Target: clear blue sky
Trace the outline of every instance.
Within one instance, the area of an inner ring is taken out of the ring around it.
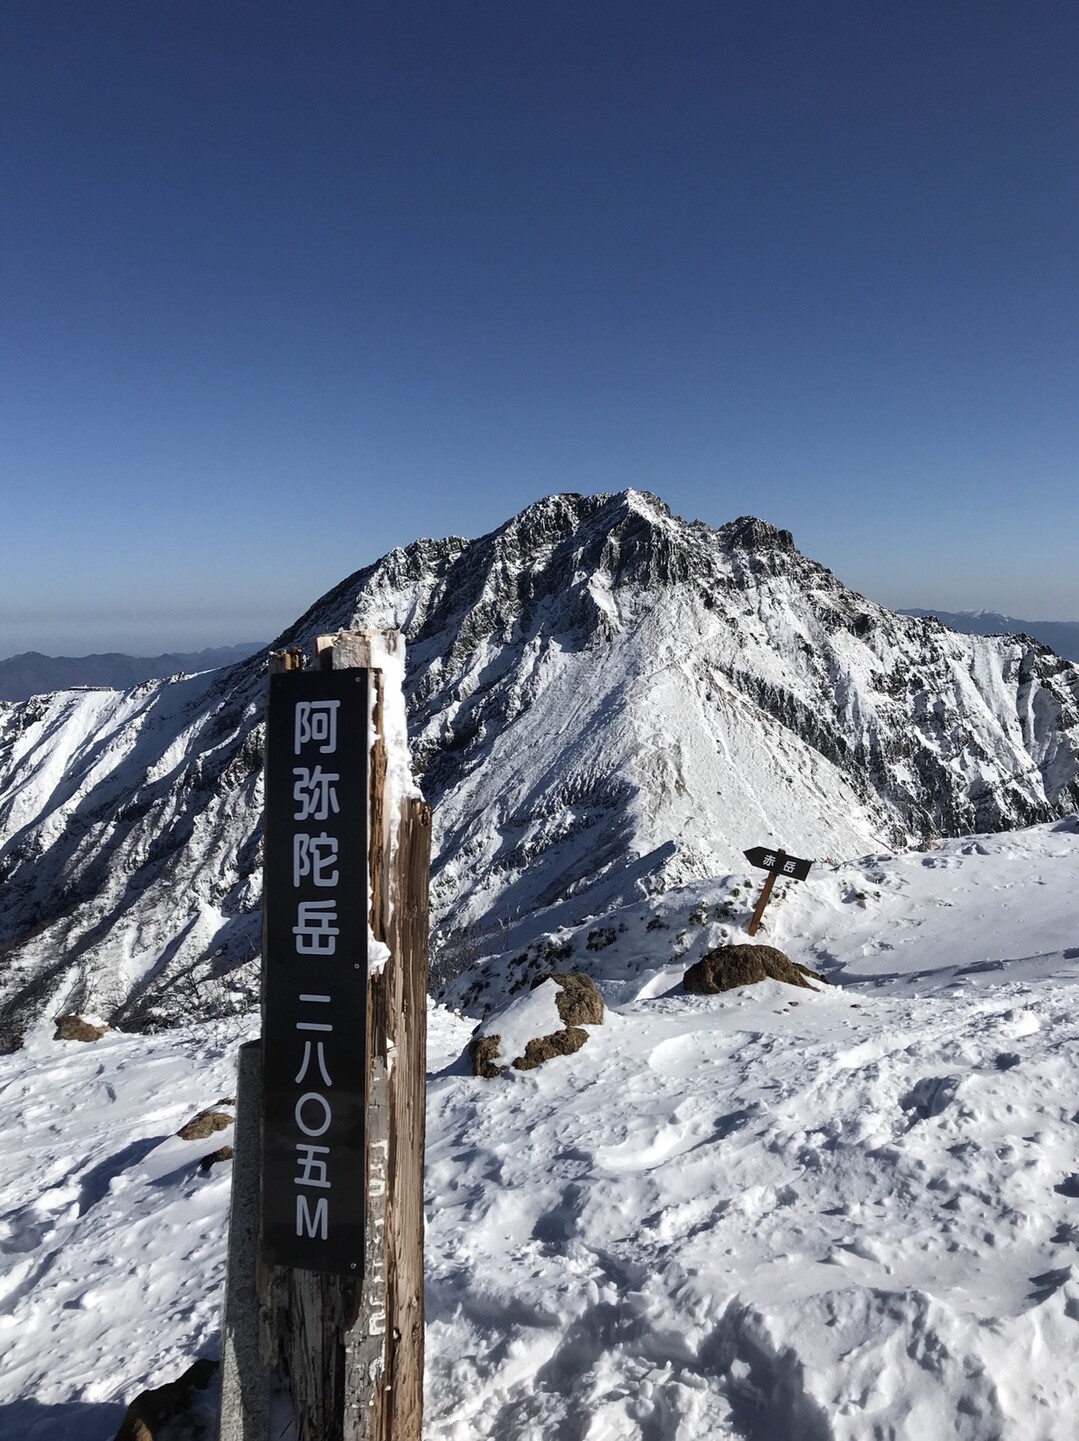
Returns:
[[[420,534],[481,533],[552,490],[654,489],[680,514],[717,524],[748,511],[791,529],[800,548],[885,604],[991,608],[1028,618],[1079,618],[1079,6],[1072,0],[826,0],[143,0],[6,0],[0,11],[0,494],[0,651],[157,650],[271,636],[348,572]]]

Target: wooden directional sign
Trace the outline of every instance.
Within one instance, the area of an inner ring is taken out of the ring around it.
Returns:
[[[267,728],[264,898],[263,1082],[261,1235],[264,1258],[273,1265],[340,1275],[363,1275],[367,1064],[365,1016],[368,984],[367,941],[368,671],[290,671],[271,675]]]
[[[806,879],[813,863],[812,861],[791,856],[776,848],[755,847],[744,851],[745,856],[752,866],[774,872],[785,878],[800,880]]]
[[[777,878],[781,876],[788,879],[803,880],[807,877],[813,862],[788,855],[780,848],[753,847],[743,853],[752,865],[769,872],[746,931],[751,936],[755,935],[760,925],[762,916]]]

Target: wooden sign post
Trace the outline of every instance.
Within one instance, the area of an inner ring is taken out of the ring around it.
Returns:
[[[747,928],[748,935],[752,937],[757,933],[765,909],[771,896],[777,877],[782,876],[789,879],[803,880],[807,877],[813,862],[788,855],[780,849],[769,850],[763,847],[754,847],[743,852],[752,865],[769,872],[763,885],[761,892]]]
[[[290,1421],[299,1441],[421,1441],[423,1370],[423,1170],[426,1046],[427,897],[431,810],[403,780],[403,639],[392,632],[343,632],[318,639],[317,668],[305,672],[299,651],[272,656],[268,713],[261,1064],[241,1071],[223,1363],[220,1441],[269,1441]],[[246,1173],[254,1165],[260,1174],[258,1219],[237,1217],[236,1194],[257,1194]],[[252,1106],[261,1117],[261,1145],[240,1154],[239,1135],[253,1136]]]

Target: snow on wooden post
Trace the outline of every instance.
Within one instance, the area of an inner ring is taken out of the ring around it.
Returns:
[[[331,1029],[347,1034],[348,1017],[335,1005],[316,1004],[336,983],[329,938],[348,899],[332,845],[335,798],[347,810],[345,797],[307,788],[347,774],[347,764],[301,753],[296,783],[301,816],[284,837],[297,876],[316,887],[309,898],[303,886],[295,892],[307,909],[294,923],[305,935],[301,993],[304,1090],[292,1106],[305,1158],[284,1206],[264,1188],[282,1185],[274,1150],[283,1122],[273,1120],[269,1083],[282,1087],[285,1072],[264,1054],[262,1256],[258,1285],[262,1355],[301,1441],[420,1441],[423,1373],[423,1162],[425,1107],[427,950],[430,813],[410,777],[403,691],[404,644],[399,632],[360,631],[319,637],[316,670],[304,673],[312,697],[321,696],[318,672],[342,672],[323,681],[328,697],[302,702],[343,718],[348,710],[348,682],[354,679],[368,706],[366,801],[366,915],[365,996],[352,1013],[362,1019],[362,1034],[350,1037],[354,1054],[364,1059],[362,1117],[349,1134],[361,1136],[358,1208],[332,1190],[335,1175],[349,1176],[349,1159],[331,1125],[339,1107],[347,1118],[350,1096],[336,1087]],[[329,745],[328,723],[314,731],[312,709],[295,735]],[[295,652],[271,657],[271,673],[298,669]],[[291,1207],[300,1215],[295,1238],[284,1236],[279,1221]],[[358,1264],[351,1263],[349,1219],[359,1216]],[[268,774],[267,794],[281,816],[281,784]],[[221,1441],[255,1441],[251,1429],[227,1432],[222,1422]],[[271,849],[281,841],[268,837],[266,880],[280,873],[271,866]],[[264,937],[264,988],[273,943]],[[271,1048],[264,992],[264,1050]],[[264,926],[276,902],[265,904]]]

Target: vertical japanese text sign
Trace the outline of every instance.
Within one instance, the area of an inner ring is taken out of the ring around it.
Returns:
[[[365,670],[293,671],[271,674],[267,731],[264,877],[263,1079],[261,1232],[264,1258],[272,1264],[326,1273],[361,1276],[364,1250],[367,945],[368,674]]]

